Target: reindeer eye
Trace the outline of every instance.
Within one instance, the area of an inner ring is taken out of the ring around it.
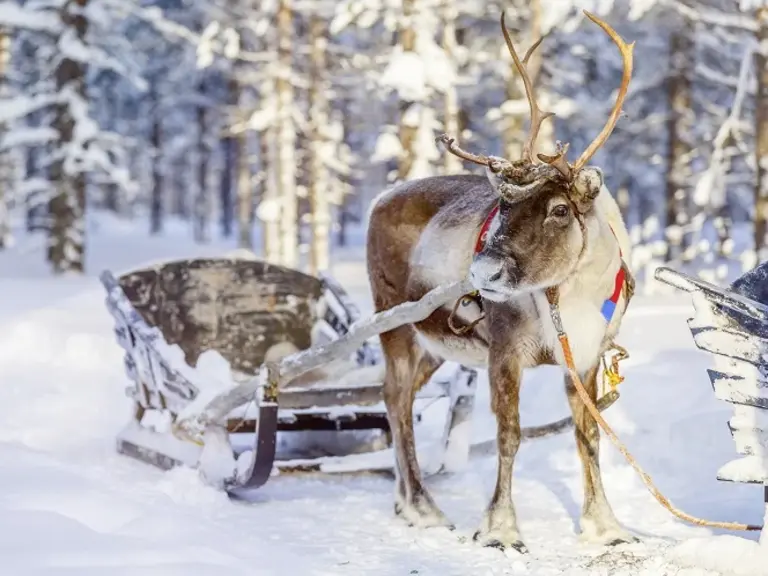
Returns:
[[[565,204],[556,205],[552,210],[551,214],[556,217],[563,218],[569,216],[569,207]]]

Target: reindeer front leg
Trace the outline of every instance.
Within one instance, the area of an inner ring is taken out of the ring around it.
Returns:
[[[501,549],[512,548],[521,553],[527,553],[527,549],[520,537],[511,490],[514,460],[521,441],[519,412],[520,385],[522,378],[523,366],[518,355],[510,355],[509,351],[503,352],[503,347],[492,345],[489,357],[489,371],[492,407],[497,420],[498,465],[496,488],[479,529],[473,537],[485,546],[496,547]]]
[[[605,495],[601,476],[599,460],[599,427],[578,395],[570,376],[566,376],[566,390],[574,421],[577,447],[583,470],[584,499],[580,524],[583,540],[592,543],[610,545],[632,542],[638,540],[621,527]],[[593,402],[597,400],[597,383],[598,365],[585,374],[582,381]]]

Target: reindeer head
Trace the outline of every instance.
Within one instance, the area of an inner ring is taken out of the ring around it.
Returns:
[[[531,112],[530,129],[523,148],[523,158],[515,161],[476,155],[463,151],[446,134],[439,138],[450,152],[466,160],[485,166],[489,180],[499,195],[498,210],[489,228],[483,249],[475,256],[470,268],[471,281],[484,297],[490,300],[502,301],[521,292],[543,289],[560,284],[575,270],[587,246],[587,229],[594,202],[603,187],[602,170],[585,165],[611,134],[620,115],[632,72],[632,51],[634,43],[627,45],[608,24],[586,11],[586,16],[601,27],[617,45],[623,58],[624,74],[616,102],[604,129],[572,165],[566,158],[568,144],[557,143],[556,155],[532,154],[542,121],[554,114],[540,110],[535,98],[532,83],[526,68],[529,57],[542,41],[537,41],[520,61],[505,24],[504,12],[501,16],[502,32],[516,67],[522,76]]]

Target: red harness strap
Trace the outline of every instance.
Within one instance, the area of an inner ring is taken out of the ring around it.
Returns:
[[[605,300],[601,308],[601,312],[607,323],[610,323],[622,291],[626,278],[625,268],[621,265],[615,276],[613,293],[609,298]],[[475,254],[478,254],[485,246],[489,229],[494,218],[498,214],[500,204],[496,203],[485,219],[479,233],[475,247]],[[623,254],[619,245],[620,258],[623,258]],[[617,241],[618,242],[613,228],[609,226]]]
[[[491,223],[499,210],[499,205],[497,202],[494,206],[486,218],[481,228],[476,242],[475,249],[475,254],[478,254],[482,250],[485,245],[487,238],[488,233]]]
[[[625,267],[621,264],[615,277],[614,290],[610,298],[604,301],[601,311],[602,314],[608,323],[610,323],[622,291],[626,278]],[[620,244],[619,246],[620,258],[623,258],[623,255]],[[609,226],[616,239],[618,245],[618,240],[612,227]]]

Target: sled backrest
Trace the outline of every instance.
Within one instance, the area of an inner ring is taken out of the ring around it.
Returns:
[[[312,328],[316,321],[317,305],[323,291],[322,281],[314,277],[292,269],[258,260],[212,258],[173,261],[124,274],[117,280],[131,304],[149,325],[159,328],[170,345],[177,344],[184,351],[186,361],[192,368],[205,350],[215,350],[227,360],[233,369],[246,374],[254,374],[268,355],[273,359],[296,350],[302,350],[311,346]]]

